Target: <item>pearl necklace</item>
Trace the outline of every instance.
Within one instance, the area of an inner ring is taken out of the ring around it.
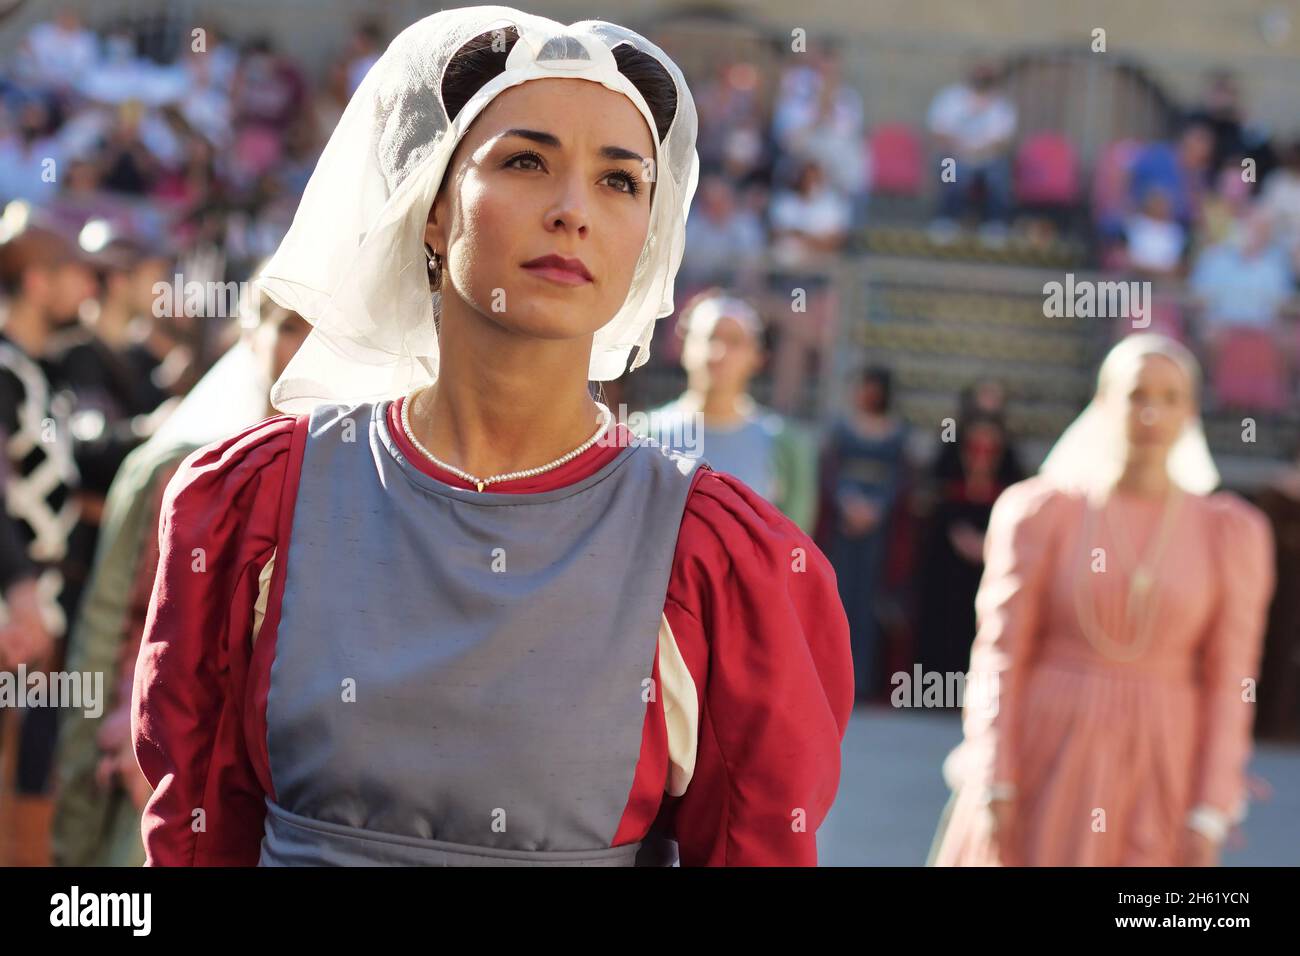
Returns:
[[[533,468],[480,478],[444,462],[435,456],[416,438],[409,420],[409,409],[420,388],[416,388],[404,399],[401,411],[401,419],[405,435],[415,448],[439,467],[476,486],[478,492],[483,492],[486,485],[503,481],[534,476],[551,470],[577,457],[594,445],[607,431],[612,421],[612,414],[605,404],[596,402],[602,413],[602,422],[594,435],[580,446],[547,464]]]

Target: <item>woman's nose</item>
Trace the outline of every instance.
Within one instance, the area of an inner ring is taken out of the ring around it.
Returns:
[[[548,223],[552,226],[563,225],[581,234],[587,229],[589,216],[588,206],[589,198],[586,194],[587,185],[575,175],[563,178],[560,182],[553,206],[548,215]]]

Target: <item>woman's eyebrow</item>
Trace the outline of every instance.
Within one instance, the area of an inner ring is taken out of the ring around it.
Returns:
[[[521,128],[512,128],[504,131],[499,138],[515,136],[527,139],[538,143],[556,148],[562,148],[562,144],[558,137],[546,132]],[[628,160],[639,163],[644,163],[644,158],[639,154],[621,147],[608,145],[600,148],[599,154],[605,158],[619,160]]]

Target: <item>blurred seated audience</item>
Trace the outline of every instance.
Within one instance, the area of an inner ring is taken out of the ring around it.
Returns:
[[[1171,199],[1174,218],[1187,230],[1195,225],[1202,199],[1207,188],[1207,179],[1212,166],[1214,135],[1210,126],[1202,120],[1193,118],[1185,120],[1176,141],[1149,143],[1138,152],[1129,170],[1129,201],[1134,206],[1140,206],[1152,189],[1163,190]]]
[[[1126,255],[1129,267],[1141,275],[1152,277],[1165,277],[1177,274],[1180,269],[1187,240],[1186,229],[1174,218],[1171,198],[1165,190],[1153,186],[1144,197],[1140,210],[1129,217],[1125,223]]]
[[[932,235],[941,241],[953,237],[957,220],[977,212],[975,202],[977,189],[983,193],[984,207],[978,214],[984,225],[982,237],[997,242],[1006,237],[1011,204],[1011,149],[1018,122],[1016,107],[1003,90],[999,69],[990,62],[979,62],[971,69],[965,81],[945,87],[934,97],[927,115],[927,124],[936,144],[940,197],[939,219],[932,225]],[[956,160],[950,175],[944,177],[944,160]]]

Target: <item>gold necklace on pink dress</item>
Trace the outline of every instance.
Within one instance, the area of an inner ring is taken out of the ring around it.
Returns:
[[[1085,637],[1094,648],[1104,656],[1116,661],[1133,661],[1145,653],[1153,636],[1156,604],[1153,586],[1155,578],[1154,570],[1165,550],[1182,497],[1182,489],[1172,484],[1166,495],[1160,526],[1142,561],[1138,562],[1121,542],[1121,537],[1115,533],[1108,516],[1109,496],[1099,509],[1117,551],[1123,551],[1121,564],[1132,570],[1126,597],[1124,626],[1134,625],[1135,637],[1132,642],[1123,642],[1110,638],[1099,625],[1091,593],[1085,595],[1087,576],[1093,573],[1090,568],[1091,545],[1095,519],[1091,494],[1086,498],[1083,531],[1081,537],[1085,572],[1077,577],[1074,592],[1076,615]]]

